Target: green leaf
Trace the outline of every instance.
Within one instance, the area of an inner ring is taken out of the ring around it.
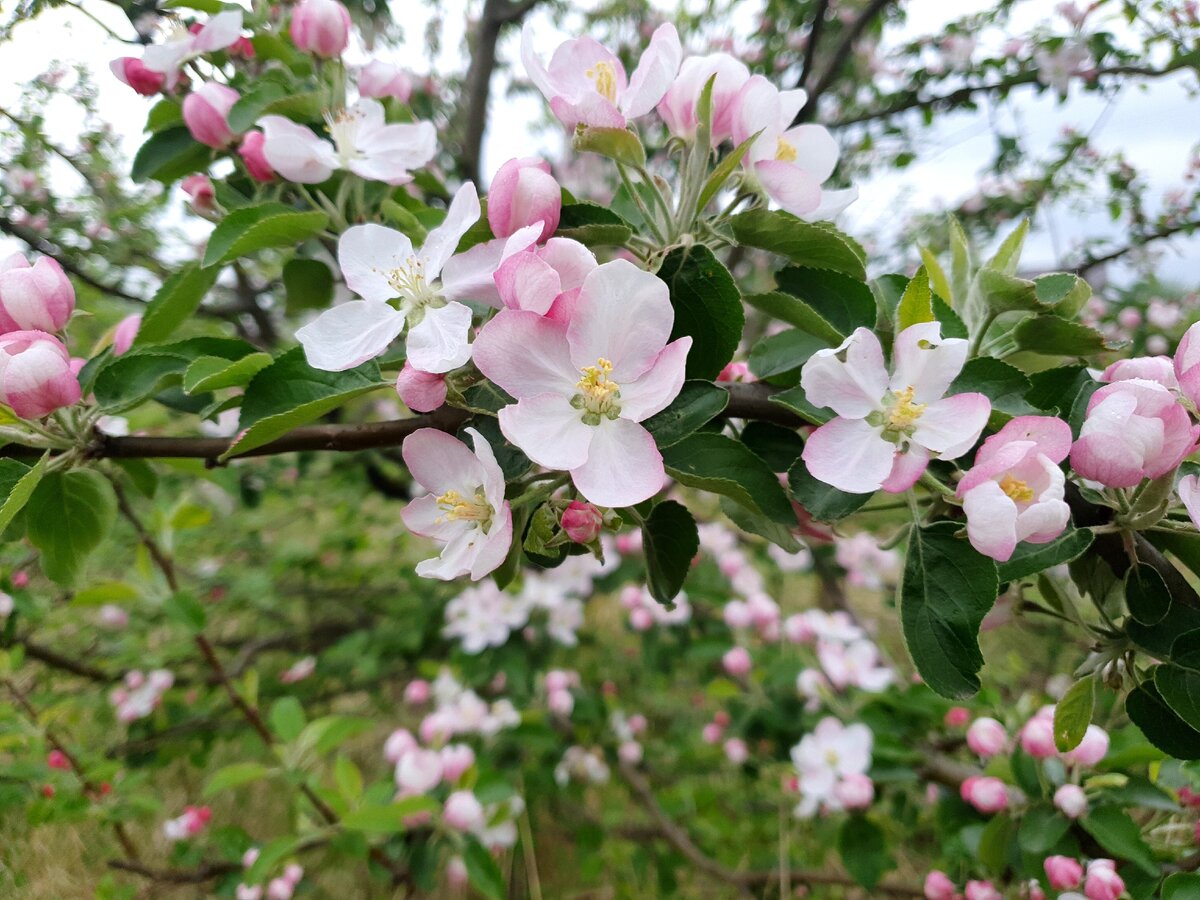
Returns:
[[[339,823],[346,829],[372,834],[394,834],[403,833],[406,829],[405,820],[417,814],[436,812],[441,806],[433,797],[418,794],[408,797],[386,806],[369,806],[350,812]]]
[[[207,147],[195,141],[186,127],[178,126],[160,131],[152,135],[138,150],[132,164],[130,176],[134,182],[140,183],[152,179],[168,184],[181,177],[205,169],[212,157],[212,151]]]
[[[690,380],[685,382],[680,392],[668,407],[641,423],[651,434],[660,449],[676,443],[691,434],[721,413],[729,402],[729,392],[707,381],[699,380]]]
[[[1037,298],[1035,282],[985,267],[976,272],[974,289],[987,308],[996,313],[1019,311],[1048,312]]]
[[[362,795],[364,783],[362,773],[352,760],[344,756],[338,756],[334,764],[334,780],[338,790],[344,799],[352,802],[357,800]]]
[[[802,386],[798,385],[791,389],[772,395],[770,400],[792,411],[809,423],[817,425],[823,424],[834,417],[832,410],[825,408],[817,408],[808,401]]]
[[[253,127],[260,118],[270,112],[273,104],[295,93],[295,87],[286,83],[278,74],[279,70],[273,70],[270,74],[255,80],[251,89],[243,94],[230,110],[227,119],[231,131],[238,134],[243,133]]]
[[[202,269],[195,262],[185,266],[166,280],[146,307],[141,324],[134,340],[134,346],[162,343],[185,321],[194,314],[203,299],[215,282],[220,270],[216,268]]]
[[[295,697],[285,696],[275,701],[270,710],[268,719],[272,729],[280,740],[285,743],[289,743],[299,737],[306,725],[306,716],[300,703]]]
[[[207,619],[205,609],[192,594],[180,591],[171,595],[164,603],[164,612],[168,618],[180,624],[194,633],[198,633],[204,629]]]
[[[786,473],[803,452],[804,441],[794,429],[757,419],[746,424],[739,436],[744,444],[767,463],[774,473]]]
[[[282,278],[286,295],[286,307],[289,314],[294,314],[305,310],[326,308],[331,304],[334,296],[334,277],[328,266],[320,260],[301,258],[293,258],[283,267]]]
[[[700,193],[696,206],[696,211],[699,215],[720,190],[739,165],[749,148],[757,139],[761,132],[756,132],[724,156],[713,170]]]
[[[815,519],[826,522],[834,522],[858,510],[873,496],[869,493],[854,494],[841,491],[815,478],[808,470],[806,465],[802,459],[797,459],[788,471],[788,485],[793,498]]]
[[[1170,653],[1170,660],[1176,665],[1189,669],[1200,671],[1200,629],[1192,629],[1181,634],[1172,642]]]
[[[968,293],[973,262],[970,242],[964,230],[955,216],[948,215],[948,224],[950,233],[951,267],[950,277],[951,293],[945,299],[954,307],[960,308],[964,306]]]
[[[92,585],[74,594],[71,599],[71,605],[75,607],[96,607],[108,604],[130,604],[140,599],[140,593],[136,588],[125,582],[105,582]]]
[[[1010,854],[1010,844],[1013,838],[1014,824],[1008,814],[1002,813],[994,817],[986,824],[981,835],[977,854],[980,862],[992,873],[999,874],[1004,870]]]
[[[1120,344],[1110,344],[1101,333],[1080,323],[1049,315],[1041,315],[1025,319],[1018,324],[1013,333],[1019,349],[1050,356],[1079,356],[1086,357],[1117,348]]]
[[[217,357],[235,361],[255,352],[255,348],[245,341],[220,338],[201,337],[167,344],[159,344],[132,349],[121,356],[109,359],[98,372],[93,385],[93,391],[101,408],[106,412],[115,413],[134,407],[169,386],[179,384],[183,374],[191,363],[203,356]]]
[[[1114,806],[1099,806],[1081,819],[1079,824],[1106,850],[1116,858],[1131,862],[1150,875],[1157,875],[1159,871],[1153,852],[1142,838],[1141,829],[1126,813]]]
[[[323,755],[336,749],[348,740],[371,729],[373,725],[373,721],[365,717],[341,715],[330,715],[316,719],[305,726],[298,739],[300,745],[311,748],[316,754]]]
[[[42,569],[49,578],[66,586],[74,585],[88,558],[111,530],[116,514],[116,502],[111,486],[105,478],[92,470],[77,469],[65,472],[57,471],[45,475],[34,489],[26,507],[27,535],[40,552]]]
[[[656,505],[642,524],[643,543],[647,569],[647,583],[652,595],[659,602],[670,605],[681,589],[689,571],[692,561],[699,549],[699,540],[697,526],[690,512],[679,502],[667,500]]]
[[[633,234],[633,230],[629,223],[609,208],[592,203],[578,202],[563,204],[556,236],[570,238],[591,247],[598,246],[623,246]]]
[[[829,342],[798,328],[792,328],[763,338],[755,344],[751,351],[748,362],[751,371],[758,379],[767,379],[780,374],[798,371],[817,350],[828,348]],[[788,295],[779,294],[780,298]]]
[[[1085,676],[1074,683],[1067,691],[1055,707],[1054,716],[1054,736],[1057,749],[1064,753],[1072,750],[1080,744],[1092,719],[1095,699],[1095,679],[1090,676]]]
[[[1140,563],[1129,568],[1124,577],[1126,603],[1130,614],[1143,625],[1156,625],[1166,617],[1171,607],[1171,596],[1162,576],[1152,565]]]
[[[897,312],[897,333],[913,325],[935,321],[932,305],[932,292],[926,268],[922,264],[909,282],[900,300]]]
[[[768,465],[739,441],[721,434],[698,432],[663,450],[664,465],[668,473],[682,484],[726,496],[754,511],[782,524],[792,525],[795,521],[795,514],[777,478]]]
[[[182,111],[180,103],[170,98],[162,98],[151,109],[147,116],[147,120],[143,130],[149,133],[156,133],[170,127],[183,125]]]
[[[496,862],[489,852],[474,838],[468,838],[463,856],[469,881],[472,887],[491,900],[503,900],[507,893],[505,882]]]
[[[885,872],[895,866],[894,862],[887,852],[887,846],[883,830],[875,822],[860,813],[848,817],[839,830],[837,841],[839,854],[846,869],[858,884],[869,891],[877,885]]]
[[[1092,294],[1092,290],[1089,284],[1077,275],[1066,273],[1051,273],[1034,278],[1035,290],[1038,301],[1057,315],[1067,318],[1072,318],[1080,311]]]
[[[378,388],[382,383],[378,365],[373,360],[344,372],[329,372],[313,369],[306,363],[302,346],[288,351],[255,375],[248,385],[242,403],[239,428],[243,431],[222,458],[240,455],[267,444],[297,427],[317,419],[359,395]]]
[[[245,762],[228,765],[220,769],[211,776],[204,788],[202,795],[203,799],[208,799],[225,790],[254,782],[268,775],[270,771],[266,766],[256,762]]]
[[[1195,900],[1200,897],[1200,874],[1188,872],[1178,872],[1168,876],[1162,884],[1160,900]]]
[[[1052,807],[1038,806],[1028,810],[1022,818],[1018,832],[1018,844],[1024,852],[1043,856],[1053,849],[1069,830],[1070,822]]]
[[[943,338],[956,338],[965,340],[969,338],[969,331],[962,319],[941,297],[935,294],[932,299],[932,306],[937,320],[942,326],[941,330]]]
[[[771,317],[795,326],[802,333],[806,333],[821,341],[826,347],[842,343],[845,336],[804,300],[781,291],[774,291],[750,295],[744,298],[748,304],[764,312]]]
[[[866,279],[865,253],[855,241],[828,224],[806,222],[786,212],[755,209],[735,215],[730,221],[734,236],[740,244],[756,247],[780,255],[801,266],[835,271],[859,280]]]
[[[859,327],[874,329],[878,313],[875,297],[866,282],[841,274],[819,269],[791,266],[776,272],[776,281],[781,290],[803,300],[844,336],[848,336]]]
[[[44,475],[49,457],[47,452],[32,468],[28,467],[16,460],[6,459],[0,461],[0,490],[4,498],[0,506],[0,533],[7,529],[17,515],[26,505]]]
[[[996,599],[998,591],[998,576],[995,562],[974,550],[967,542],[954,536],[959,527],[956,523],[945,522],[913,530],[910,536],[900,595],[900,612],[905,640],[918,672],[935,692],[949,698],[965,698],[975,693],[980,685],[977,675],[984,661],[977,642],[979,626]]]
[[[1200,732],[1200,672],[1171,665],[1159,665],[1154,670],[1154,682],[1163,701],[1185,722],[1192,728]]]
[[[927,247],[919,246],[919,251],[923,266],[928,273],[933,293],[943,298],[948,302],[952,301],[953,297],[950,283],[944,270],[934,254]]]
[[[1008,417],[1036,413],[1036,409],[1023,398],[1030,388],[1030,380],[1018,369],[997,359],[989,357],[977,357],[967,361],[962,370],[946,393],[953,394],[972,392],[982,393],[991,400],[994,412],[1003,413],[1006,422]]]
[[[1023,219],[1003,240],[995,255],[984,266],[1007,274],[1011,274],[1017,271],[1023,246],[1030,227],[1029,219]]]
[[[209,238],[202,265],[208,267],[229,262],[266,248],[295,246],[321,232],[328,223],[328,214],[317,210],[298,211],[282,204],[271,202],[235,210],[228,214],[215,228]]]
[[[1193,728],[1169,707],[1152,680],[1147,679],[1127,695],[1125,702],[1126,711],[1130,719],[1154,746],[1170,756],[1180,759],[1200,759],[1200,732]]]
[[[721,510],[737,527],[750,534],[755,534],[768,540],[790,553],[799,553],[805,548],[793,534],[790,528],[749,510],[726,497],[721,497],[720,502]]]
[[[583,126],[576,129],[572,142],[574,150],[596,153],[611,159],[618,163],[637,168],[644,166],[646,161],[645,150],[639,137],[627,128],[615,128]]]
[[[668,252],[657,275],[669,286],[671,302],[675,313],[671,341],[688,334],[694,339],[687,358],[686,373],[688,378],[715,379],[734,354],[740,340],[744,323],[744,313],[740,294],[729,272],[704,244],[696,244],[689,247],[678,247]]]
[[[1055,566],[1069,562],[1080,556],[1091,544],[1094,538],[1093,532],[1089,529],[1076,529],[1070,526],[1060,537],[1047,544],[1020,543],[1009,560],[998,564],[998,575],[1001,583],[1016,581]]]
[[[189,365],[183,376],[182,387],[186,394],[204,393],[224,388],[246,386],[255,374],[272,363],[273,359],[269,353],[257,352],[232,362],[219,357],[200,357]]]
[[[255,862],[241,877],[241,881],[247,884],[258,884],[264,881],[286,859],[299,849],[304,839],[294,836],[286,836],[271,841],[262,847]]]

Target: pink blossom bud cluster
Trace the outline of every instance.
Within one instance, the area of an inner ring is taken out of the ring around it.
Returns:
[[[674,599],[674,609],[668,609],[653,598],[648,589],[635,585],[627,585],[621,590],[620,603],[629,613],[629,625],[634,631],[645,632],[656,626],[664,627],[685,625],[691,620],[692,609],[685,593],[681,592]]]
[[[578,688],[581,683],[577,672],[556,669],[548,671],[544,676],[543,682],[546,692],[548,709],[555,715],[564,718],[569,718],[574,708],[574,697],[572,693],[572,688]]]
[[[125,674],[123,686],[114,689],[109,696],[110,703],[114,706],[118,720],[126,723],[149,716],[161,703],[163,695],[174,684],[174,676],[170,671],[159,669],[146,674],[139,670],[133,670]]]
[[[472,690],[463,686],[447,672],[443,672],[430,686],[430,691],[435,702],[434,709],[423,718],[418,729],[420,741],[426,745],[441,746],[457,736],[476,735],[490,737],[505,729],[514,727],[520,723],[520,716],[511,702],[505,697],[489,703]]]
[[[1045,759],[1059,756],[1070,765],[1086,768],[1094,766],[1104,758],[1109,748],[1108,732],[1096,725],[1089,725],[1080,744],[1070,751],[1060,754],[1055,743],[1054,734],[1054,706],[1048,705],[1043,707],[1025,723],[1020,732],[1020,744],[1025,753],[1036,759]]]
[[[239,883],[235,890],[235,900],[291,900],[304,875],[304,868],[296,862],[290,862],[284,866],[282,872],[270,880],[265,888],[260,884]],[[247,871],[253,867],[260,855],[260,848],[252,847],[243,854],[242,861],[243,869]]]
[[[960,792],[962,799],[981,813],[991,815],[1006,809],[1009,804],[1008,788],[1001,779],[990,776],[970,776],[961,783]]]
[[[622,763],[635,766],[641,763],[644,755],[643,745],[637,739],[647,728],[647,719],[641,714],[627,716],[620,710],[614,710],[610,717],[610,725],[619,742],[617,753]]]
[[[163,835],[170,841],[180,841],[192,839],[197,836],[205,830],[212,818],[212,810],[207,806],[187,806],[181,816],[167,821],[162,826]]]

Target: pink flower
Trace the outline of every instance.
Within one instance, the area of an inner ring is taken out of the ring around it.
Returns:
[[[402,103],[408,103],[413,90],[413,81],[411,75],[403,69],[379,59],[372,59],[359,73],[357,83],[360,96],[372,98],[394,97]]]
[[[706,743],[711,744],[715,744],[719,742],[723,736],[724,728],[720,725],[714,722],[708,722],[702,729],[702,740]]]
[[[1064,755],[1064,759],[1068,762],[1083,767],[1092,767],[1102,760],[1107,753],[1110,741],[1106,731],[1097,725],[1089,725],[1080,744]]]
[[[790,125],[807,98],[803,90],[781,91],[761,75],[753,75],[743,86],[736,100],[736,109],[732,117],[732,139],[738,145],[759,133],[743,160],[746,173],[768,197],[786,211],[809,220],[832,219],[857,198],[857,189],[826,191],[821,187],[835,169],[839,154],[837,143],[825,127],[811,124]]]
[[[207,212],[215,209],[215,190],[212,182],[205,174],[194,174],[182,180],[180,187],[190,199],[192,207],[199,212]]]
[[[749,653],[744,647],[733,647],[722,656],[722,666],[727,673],[735,677],[741,677],[746,675],[752,670],[752,661]]]
[[[486,823],[485,814],[482,805],[471,791],[462,790],[451,793],[445,803],[443,813],[443,820],[448,827],[463,832],[475,832],[483,828]]]
[[[1084,885],[1084,892],[1088,900],[1117,900],[1125,892],[1125,884],[1115,869],[1115,862],[1110,859],[1097,859],[1089,862]]]
[[[512,159],[502,165],[494,177],[488,193],[487,217],[493,234],[499,238],[508,237],[523,227],[537,223],[543,225],[539,241],[548,240],[558,227],[562,204],[562,192],[546,161],[536,156],[517,159]]]
[[[586,36],[564,42],[555,51],[547,69],[533,50],[533,27],[528,21],[522,31],[521,58],[529,78],[549,102],[552,110],[566,128],[573,130],[579,124],[596,127],[624,128],[628,121],[649,113],[667,92],[680,67],[682,51],[675,27],[668,23],[657,28],[631,77],[627,80],[623,65],[617,56],[590,37]]]
[[[1003,895],[1000,891],[993,886],[991,882],[980,880],[971,880],[967,883],[964,895],[966,900],[1004,900]]]
[[[54,332],[64,328],[75,308],[76,298],[74,289],[58,261],[48,256],[42,256],[31,267],[23,255],[17,253],[0,262],[0,332],[28,330]]]
[[[1108,384],[1096,391],[1089,401],[1086,418],[1070,455],[1071,465],[1079,475],[1111,487],[1135,487],[1145,478],[1156,478],[1173,470],[1195,447],[1197,432],[1187,412],[1176,400],[1171,391],[1156,382],[1139,379],[1131,379]]]
[[[989,758],[1001,752],[1007,744],[1008,737],[1003,725],[993,718],[987,717],[980,717],[974,721],[968,729],[966,737],[967,743],[972,752],[983,758]]]
[[[339,57],[348,45],[352,24],[350,15],[346,7],[336,0],[301,0],[294,10],[289,31],[292,41],[297,48],[327,59]]]
[[[27,419],[39,419],[58,409],[79,402],[81,394],[79,382],[71,367],[71,359],[66,348],[56,337],[39,330],[20,330],[0,336],[0,400],[8,405],[19,417]]]
[[[1055,890],[1061,891],[1074,889],[1082,883],[1084,871],[1082,864],[1072,858],[1060,855],[1056,855],[1045,858],[1044,863],[1044,868],[1050,887]]]
[[[444,405],[447,395],[447,388],[444,374],[426,372],[416,369],[406,360],[397,377],[395,387],[402,402],[415,412],[431,412]]]
[[[265,897],[269,900],[291,900],[294,893],[294,885],[284,877],[280,876],[270,880],[267,886]]]
[[[429,492],[408,504],[400,513],[410,531],[444,544],[440,557],[419,562],[415,571],[421,576],[450,580],[467,574],[476,582],[499,566],[508,552],[512,537],[511,507],[504,497],[505,479],[488,442],[473,428],[466,429],[474,444],[474,454],[462,442],[435,429],[423,428],[408,436],[402,447],[403,457],[415,481]]]
[[[1065,478],[1058,465],[1071,450],[1071,430],[1067,423],[1057,418],[1042,416],[1024,416],[1012,419],[996,434],[987,439],[976,455],[975,464],[959,483],[957,490],[968,520],[968,537],[973,547],[981,553],[999,561],[1008,561],[1019,542],[1048,543],[1062,533],[1070,519],[1070,510],[1063,498]]]
[[[634,740],[622,741],[618,747],[618,756],[621,761],[629,765],[637,765],[643,760],[644,752],[642,745],[638,742]]]
[[[859,639],[848,643],[820,639],[817,644],[817,656],[830,683],[839,690],[852,686],[868,692],[876,693],[885,690],[894,680],[894,672],[886,666],[880,664],[878,647],[869,640]]]
[[[986,814],[993,814],[1004,810],[1008,804],[1008,797],[1006,785],[1000,779],[989,776],[970,776],[961,784],[960,791],[962,799],[980,812]]]
[[[404,692],[404,698],[405,702],[411,705],[421,705],[429,701],[431,690],[429,682],[423,679],[415,679],[406,685]]]
[[[551,238],[544,246],[528,248],[510,255],[498,265],[493,276],[495,297],[477,291],[471,295],[493,305],[530,311],[564,322],[568,321],[585,277],[598,266],[595,257],[586,247],[571,239]]]
[[[1113,382],[1134,379],[1153,381],[1173,390],[1179,388],[1172,358],[1164,356],[1152,356],[1120,360],[1109,365],[1102,374],[1100,380],[1106,382]]]
[[[476,759],[475,754],[470,746],[462,743],[445,746],[441,751],[441,759],[443,771],[443,776],[447,782],[455,782],[474,765]]]
[[[873,781],[867,774],[856,773],[845,776],[834,788],[834,796],[843,809],[850,810],[860,810],[868,808],[873,801],[875,794]]]
[[[1188,328],[1179,342],[1173,361],[1174,372],[1178,380],[1180,390],[1194,406],[1200,405],[1200,321]]]
[[[1082,788],[1077,785],[1068,783],[1061,786],[1056,790],[1053,799],[1054,804],[1068,819],[1075,819],[1086,813],[1088,806],[1087,798]]]
[[[956,706],[948,710],[943,718],[944,725],[949,728],[958,728],[967,724],[970,719],[970,712],[966,707]],[[970,739],[968,733],[968,744]]]
[[[581,544],[588,544],[594,541],[599,537],[603,524],[603,516],[598,508],[592,504],[573,500],[562,514],[561,524],[564,531],[573,542]]]
[[[990,401],[980,393],[965,393],[941,399],[966,360],[967,341],[959,339],[942,339],[938,322],[913,325],[896,336],[894,347],[894,373],[889,377],[878,338],[867,328],[859,328],[837,348],[818,350],[803,366],[801,382],[809,401],[819,407],[831,407],[838,416],[817,428],[808,438],[802,456],[811,474],[821,481],[850,493],[871,493],[881,488],[892,493],[904,492],[918,480],[932,458],[955,459],[975,444],[991,412]]]
[[[182,105],[183,119],[192,137],[201,144],[217,149],[225,148],[234,138],[228,123],[228,115],[232,107],[240,98],[238,92],[219,83],[210,81],[202,84],[186,96]]]
[[[573,711],[575,703],[572,693],[568,690],[551,690],[548,695],[547,700],[547,705],[550,711],[558,716],[565,717],[569,717]]]
[[[264,132],[263,155],[270,166],[283,178],[298,183],[319,183],[328,179],[335,170],[346,169],[364,179],[395,185],[405,184],[413,180],[409,170],[425,165],[436,154],[436,133],[432,123],[424,122],[386,124],[382,105],[375,99],[363,98],[336,115],[326,114],[331,142],[318,137],[311,129],[278,115],[265,116],[257,122]]]
[[[441,757],[437,751],[418,748],[414,748],[402,756],[396,766],[395,779],[397,786],[403,791],[409,794],[417,794],[426,793],[435,787],[442,781],[443,771]]]
[[[422,248],[416,252],[409,238],[399,231],[374,224],[354,226],[342,234],[338,246],[338,260],[347,286],[363,299],[340,303],[295,332],[311,367],[329,371],[343,371],[382,354],[408,323],[408,364],[423,372],[441,374],[467,363],[472,353],[468,340],[473,312],[466,306],[446,296],[448,286],[438,279],[462,236],[481,215],[474,187],[469,181],[459,189],[442,224],[430,231]],[[427,406],[436,396],[432,385],[425,384],[412,396]],[[388,302],[398,297],[398,309]]]
[[[746,762],[749,757],[749,750],[745,741],[739,738],[732,738],[724,742],[723,750],[728,761],[734,765],[741,765]]]
[[[316,657],[312,656],[306,656],[295,663],[288,669],[280,675],[279,679],[281,683],[290,684],[298,682],[307,678],[312,675],[316,667]]]
[[[129,350],[133,343],[140,328],[142,316],[138,314],[133,314],[123,319],[115,326],[112,337],[112,351],[114,356],[120,356]]]
[[[396,729],[387,739],[384,746],[384,758],[395,766],[409,751],[416,749],[418,745],[416,738],[406,729]]]
[[[265,135],[262,131],[253,130],[246,133],[242,138],[238,151],[251,177],[259,182],[271,182],[275,176],[275,171],[266,158],[264,151]]]
[[[147,47],[140,62],[141,68],[134,67],[134,76],[130,76],[130,66],[122,60],[115,60],[111,67],[118,78],[143,94],[151,79],[147,72],[159,73],[167,89],[174,89],[180,77],[180,69],[186,62],[203,54],[227,48],[238,41],[243,23],[243,11],[238,9],[224,11],[211,17],[205,25],[194,31],[179,28],[163,43]],[[117,62],[122,64],[119,72]]]
[[[163,89],[166,79],[163,73],[154,71],[146,67],[142,60],[134,57],[122,57],[110,61],[110,69],[117,78],[143,96],[152,96],[158,93]]]
[[[1030,756],[1039,759],[1049,758],[1057,755],[1057,749],[1054,738],[1053,719],[1053,707],[1046,707],[1029,720],[1021,730],[1020,741],[1022,749]]]
[[[924,882],[924,895],[927,900],[954,900],[957,893],[955,885],[946,874],[938,870],[933,870],[928,873]]]
[[[71,767],[70,763],[67,757],[61,750],[53,749],[47,754],[47,766],[52,769],[64,771],[69,771]]]
[[[681,390],[690,336],[668,343],[674,317],[666,283],[625,260],[615,260],[596,268],[585,278],[568,325],[527,311],[504,309],[483,328],[475,343],[474,361],[482,373],[518,400],[498,412],[503,434],[540,466],[570,472],[574,485],[586,499],[601,506],[622,507],[638,503],[656,494],[666,481],[662,458],[650,434],[638,423],[666,407]]]
[[[731,136],[736,102],[739,92],[750,77],[749,71],[744,63],[725,53],[714,53],[704,57],[690,56],[682,62],[677,76],[658,105],[658,112],[672,135],[687,140],[694,138],[698,126],[697,107],[704,88],[709,79],[715,77],[712,95],[712,143],[715,147]]]

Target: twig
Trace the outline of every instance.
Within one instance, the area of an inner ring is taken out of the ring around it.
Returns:
[[[1072,270],[1078,275],[1084,276],[1092,269],[1113,261],[1142,248],[1151,242],[1171,237],[1178,234],[1190,233],[1200,227],[1200,219],[1192,219],[1168,225],[1164,225],[1151,232],[1136,237],[1125,245],[1099,256],[1089,256]]]
[[[829,0],[818,0],[813,16],[808,37],[800,75],[797,82],[797,87],[804,89],[809,79],[815,58],[817,48],[823,29],[829,5]]]
[[[844,64],[853,51],[855,44],[872,21],[895,0],[873,0],[848,28],[817,83],[809,95],[804,106],[798,113],[793,124],[798,124],[812,119],[815,115],[819,100],[835,80]],[[805,81],[803,76],[799,86],[804,87]]]

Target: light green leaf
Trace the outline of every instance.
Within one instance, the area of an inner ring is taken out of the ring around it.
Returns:
[[[27,503],[44,475],[49,457],[48,452],[31,468],[16,460],[6,459],[0,461],[0,489],[4,498],[0,506],[0,534],[4,531]]]
[[[225,790],[248,784],[266,777],[271,772],[266,766],[256,762],[245,762],[232,764],[221,768],[210,777],[203,790],[202,797],[208,799]]]
[[[166,280],[161,286],[147,306],[134,341],[134,346],[142,346],[164,342],[185,321],[194,314],[204,297],[212,287],[219,273],[219,268],[203,269],[193,263],[185,266]]]
[[[735,239],[741,244],[759,248],[780,255],[801,266],[832,270],[862,281],[866,278],[865,253],[858,243],[827,223],[811,223],[785,212],[756,209],[736,214],[730,221]]]
[[[298,211],[278,203],[266,203],[256,206],[242,208],[229,213],[215,228],[209,238],[202,265],[208,267],[229,262],[266,248],[277,247],[292,247],[320,233],[328,223],[328,214],[316,210]]]
[[[1092,720],[1095,697],[1095,679],[1089,675],[1076,681],[1067,691],[1055,707],[1054,718],[1054,729],[1055,743],[1058,750],[1065,753],[1080,745]]]
[[[897,311],[897,333],[913,325],[935,321],[932,305],[932,292],[926,268],[922,264],[909,282],[901,298]]]
[[[272,363],[273,359],[269,353],[255,352],[235,361],[231,361],[220,357],[200,357],[190,364],[184,372],[182,385],[186,394],[204,393],[225,388],[246,386],[259,371]]]

